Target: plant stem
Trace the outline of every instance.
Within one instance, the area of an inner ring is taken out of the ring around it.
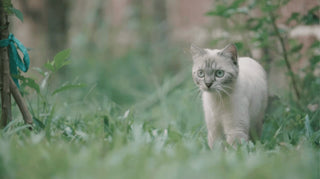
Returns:
[[[32,124],[32,117],[20,93],[18,88],[14,82],[11,77],[9,78],[10,84],[10,90],[19,108],[24,120],[26,124]]]
[[[270,11],[271,22],[274,30],[278,39],[279,39],[281,46],[285,63],[291,79],[294,91],[298,101],[300,100],[300,94],[297,85],[291,65],[288,59],[288,56],[287,51],[285,47],[285,44],[284,39],[281,35],[275,21],[275,16]]]

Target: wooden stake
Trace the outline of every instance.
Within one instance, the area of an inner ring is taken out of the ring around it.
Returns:
[[[11,112],[11,104],[10,85],[9,81],[10,77],[9,60],[8,51],[8,47],[2,47],[4,48],[0,48],[0,59],[1,69],[0,73],[1,83],[0,89],[1,93],[1,117],[0,126],[2,127],[6,126],[9,121],[11,121],[12,117]],[[0,35],[0,39],[7,39],[9,35],[8,28],[9,25],[8,16],[4,10],[3,3],[4,2],[0,1],[0,24],[1,30]]]
[[[10,74],[10,64],[8,51],[8,47],[0,48],[0,80],[1,102],[1,112],[0,127],[4,127],[12,120],[11,107],[11,94],[12,94],[19,108],[24,120],[26,124],[32,124],[32,117],[25,103],[24,102],[19,90],[16,85],[13,81]],[[1,40],[8,38],[9,34],[8,28],[9,26],[8,16],[4,9],[2,0],[0,0],[0,26],[1,30],[0,35]]]

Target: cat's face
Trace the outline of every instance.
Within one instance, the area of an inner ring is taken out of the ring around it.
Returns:
[[[193,79],[196,85],[203,91],[224,93],[228,94],[232,90],[234,82],[235,82],[238,76],[238,64],[237,51],[235,46],[231,44],[221,50],[202,49],[193,45],[191,47],[191,51],[193,58],[193,64],[192,73]]]

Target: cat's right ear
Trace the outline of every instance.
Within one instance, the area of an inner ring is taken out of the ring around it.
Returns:
[[[228,45],[223,49],[222,49],[220,53],[219,51],[219,54],[232,59],[233,62],[236,66],[238,62],[237,63],[238,59],[237,48],[234,44],[230,44]]]
[[[203,49],[199,47],[194,44],[191,44],[190,51],[190,52],[192,56],[193,60],[197,59],[197,58],[202,56],[206,54],[206,51]]]

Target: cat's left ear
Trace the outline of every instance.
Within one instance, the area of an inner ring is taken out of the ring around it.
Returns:
[[[237,65],[238,61],[237,49],[235,45],[234,44],[230,44],[226,46],[220,53],[222,55],[226,57],[231,58],[234,64]]]

